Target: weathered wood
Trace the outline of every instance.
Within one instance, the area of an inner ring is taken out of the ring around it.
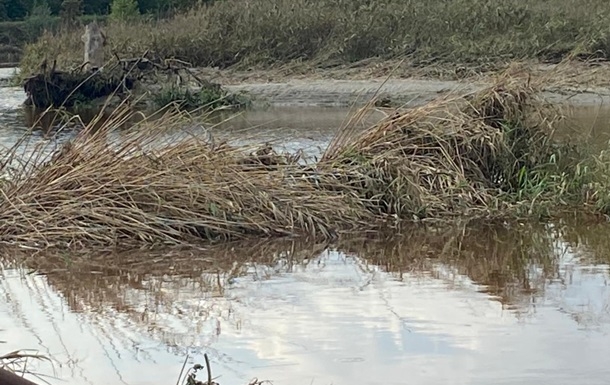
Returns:
[[[129,78],[121,78],[119,74],[115,75],[102,73],[97,73],[88,75],[77,72],[73,73],[69,72],[58,71],[52,70],[27,78],[22,85],[27,96],[26,105],[33,105],[39,108],[56,107],[72,107],[79,102],[83,103],[111,95],[115,90],[119,93],[124,89],[132,89],[135,84],[135,79]]]
[[[4,369],[0,369],[0,384],[5,385],[38,385],[33,382]]]
[[[195,79],[203,89],[207,89],[220,94],[221,90],[220,84],[215,84],[200,78],[190,70],[189,63],[174,59],[147,58],[148,50],[140,57],[128,59],[116,57],[116,63],[104,63],[104,48],[106,37],[96,22],[92,22],[86,26],[85,31],[81,38],[84,44],[84,64],[78,68],[67,71],[56,70],[56,61],[50,69],[45,60],[41,66],[39,72],[24,80],[23,87],[27,95],[25,104],[43,109],[50,107],[61,107],[70,108],[76,106],[90,107],[90,104],[96,105],[101,101],[105,101],[107,96],[113,96],[113,101],[122,99],[133,95],[130,91],[136,89],[136,84],[140,86],[138,92],[147,89],[155,89],[162,77],[168,77],[164,81],[168,86],[173,79],[179,80],[178,86],[190,87],[189,78]],[[185,72],[187,76],[186,81],[182,76]]]
[[[99,69],[104,66],[104,48],[106,37],[96,22],[94,21],[86,26],[85,31],[81,38],[85,45],[84,52],[84,69],[88,71]]]

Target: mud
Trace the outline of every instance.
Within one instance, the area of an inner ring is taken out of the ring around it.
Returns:
[[[410,107],[420,106],[440,97],[450,95],[460,95],[475,92],[491,84],[484,82],[470,82],[406,79],[374,79],[371,80],[291,80],[279,83],[251,83],[226,86],[227,90],[231,92],[245,92],[249,94],[259,103],[286,106],[337,106],[364,105],[375,97],[382,98],[388,98],[395,104]],[[551,87],[542,93],[543,100],[551,104],[589,105],[604,104],[610,104],[610,89],[599,87],[581,90],[570,87]]]
[[[246,92],[255,102],[257,108],[268,106],[312,107],[333,107],[360,106],[365,104],[373,98],[385,99],[395,106],[412,107],[422,105],[442,96],[465,94],[475,92],[491,84],[495,73],[491,72],[459,79],[446,80],[441,70],[434,72],[429,68],[418,72],[409,67],[401,72],[387,64],[379,68],[377,65],[323,71],[298,73],[278,70],[260,71],[220,71],[209,69],[199,69],[199,75],[224,85],[229,92]],[[565,104],[573,106],[590,106],[610,104],[610,64],[590,65],[575,63],[564,65],[545,65],[528,63],[523,70],[535,77],[544,77],[548,84],[541,95],[549,104]],[[8,79],[16,70],[10,68],[0,69],[0,84],[7,85]]]
[[[230,90],[250,92],[262,102],[281,105],[309,105],[336,106],[365,103],[377,92],[397,102],[413,106],[420,105],[443,94],[472,92],[492,83],[497,74],[508,69],[517,74],[527,74],[536,79],[543,79],[546,86],[542,96],[550,103],[565,103],[585,106],[610,103],[610,63],[593,63],[569,61],[558,64],[544,64],[528,61],[499,64],[489,69],[455,65],[435,65],[420,67],[401,61],[381,61],[370,60],[351,65],[325,69],[297,65],[261,70],[232,70],[200,69],[199,75],[224,85]]]

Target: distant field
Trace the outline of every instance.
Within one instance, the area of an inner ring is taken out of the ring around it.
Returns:
[[[505,0],[501,2],[489,0],[279,0],[233,0],[215,2],[169,20],[157,21],[145,20],[128,24],[113,24],[106,27],[109,42],[108,49],[126,57],[133,57],[149,50],[163,57],[173,57],[188,61],[197,66],[263,66],[296,61],[307,61],[319,67],[354,62],[373,57],[385,58],[411,56],[415,65],[447,63],[481,64],[527,58],[557,61],[570,55],[610,58],[610,7],[606,0]],[[61,65],[75,65],[81,61],[81,31],[48,34],[26,48],[22,66],[26,72],[36,67],[44,57],[57,57]]]

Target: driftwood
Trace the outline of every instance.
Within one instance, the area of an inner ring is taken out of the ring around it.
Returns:
[[[99,98],[106,97],[114,93],[119,94],[134,87],[135,79],[119,71],[99,71],[104,65],[104,48],[106,37],[96,22],[92,22],[86,26],[82,39],[84,43],[84,64],[76,70],[70,71],[57,71],[55,61],[49,70],[45,59],[39,73],[24,80],[23,87],[27,96],[26,105],[32,105],[39,108],[58,107],[70,108],[79,103],[86,103]]]
[[[7,370],[0,368],[0,384],[3,385],[37,385],[37,384],[24,378],[13,373]]]
[[[27,96],[26,105],[33,105],[39,108],[56,107],[64,107],[69,108],[80,102],[87,102],[99,98],[109,96],[115,92],[119,93],[124,89],[132,89],[135,83],[135,79],[126,77],[98,72],[94,73],[65,72],[52,69],[46,72],[41,73],[26,79],[22,85]]]
[[[90,71],[102,68],[104,64],[104,46],[106,41],[106,37],[96,22],[92,22],[86,26],[85,31],[81,38],[85,45],[84,52],[84,70]]]
[[[137,58],[120,58],[115,53],[116,63],[104,63],[104,48],[106,37],[95,21],[86,26],[82,39],[84,43],[84,55],[85,63],[79,68],[69,71],[62,71],[56,70],[56,63],[49,69],[45,61],[41,66],[39,73],[24,80],[23,87],[27,95],[26,105],[31,105],[43,109],[50,107],[72,107],[79,103],[86,103],[94,100],[112,95],[124,96],[125,91],[134,89],[137,84],[152,85],[151,89],[157,89],[159,82],[189,87],[193,80],[199,87],[217,92],[221,91],[221,86],[198,77],[191,69],[190,64],[176,59],[161,59],[148,52]],[[167,76],[167,80],[159,80]]]
[[[194,80],[200,87],[217,91],[221,89],[221,84],[213,83],[205,79],[202,79],[193,72],[191,64],[177,59],[170,59],[148,58],[148,50],[142,57],[125,59],[119,57],[115,54],[118,63],[126,73],[131,73],[136,72],[139,81],[148,77],[158,78],[162,74],[166,76],[171,76],[175,77],[177,85],[183,85],[189,83],[185,78]]]

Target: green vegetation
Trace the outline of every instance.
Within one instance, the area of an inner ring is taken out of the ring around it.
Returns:
[[[45,30],[51,33],[59,33],[62,25],[62,19],[58,16],[35,15],[23,21],[0,22],[0,46],[10,47],[14,50],[20,50],[25,44],[35,42],[42,36]],[[86,15],[78,17],[77,24],[79,26],[84,25],[94,20],[104,23],[105,16]],[[83,31],[79,29],[81,36]]]
[[[326,67],[375,57],[390,58],[410,56],[416,66],[442,62],[465,63],[479,66],[500,61],[527,58],[556,61],[571,54],[610,57],[610,34],[606,23],[610,18],[610,8],[604,0],[589,0],[585,5],[579,0],[561,0],[529,2],[522,0],[491,1],[487,0],[431,0],[427,1],[383,0],[372,1],[366,0],[231,0],[202,5],[169,19],[159,20],[144,19],[137,23],[107,25],[106,30],[110,39],[108,50],[114,50],[120,55],[133,57],[149,50],[164,58],[177,58],[199,66],[217,66],[223,68],[238,64],[242,66],[280,64],[292,61],[305,61]],[[72,65],[81,58],[80,30],[46,37],[27,48],[24,69],[28,71],[45,56],[52,56],[58,51],[62,65]]]
[[[170,105],[174,105],[180,110],[190,111],[201,108],[210,109],[217,109],[223,107],[244,107],[249,105],[249,101],[244,95],[229,94],[217,84],[211,84],[195,90],[187,87],[169,86],[163,88],[157,92],[153,92],[152,99],[153,103],[156,108],[160,109]]]
[[[154,19],[161,17],[167,17],[179,11],[183,11],[196,4],[197,0],[117,0],[113,2],[109,0],[0,0],[0,62],[17,62],[21,55],[21,49],[25,44],[34,42],[39,39],[45,30],[56,34],[63,29],[73,30],[93,20],[104,21],[108,16],[112,7],[116,9],[114,13],[116,19],[124,21],[131,20],[140,14],[150,16]]]
[[[115,21],[124,22],[133,21],[137,19],[140,14],[138,8],[138,4],[136,0],[114,0],[111,5],[110,18]]]
[[[0,0],[0,22],[9,21],[24,20],[36,13],[34,9],[42,7],[48,9],[50,15],[55,16],[59,16],[68,10],[77,10],[77,14],[92,15],[108,15],[114,3],[121,3],[125,0],[18,0]],[[140,13],[163,16],[176,11],[185,10],[197,4],[199,0],[138,0],[134,2]],[[211,0],[203,0],[203,3],[209,2]]]

